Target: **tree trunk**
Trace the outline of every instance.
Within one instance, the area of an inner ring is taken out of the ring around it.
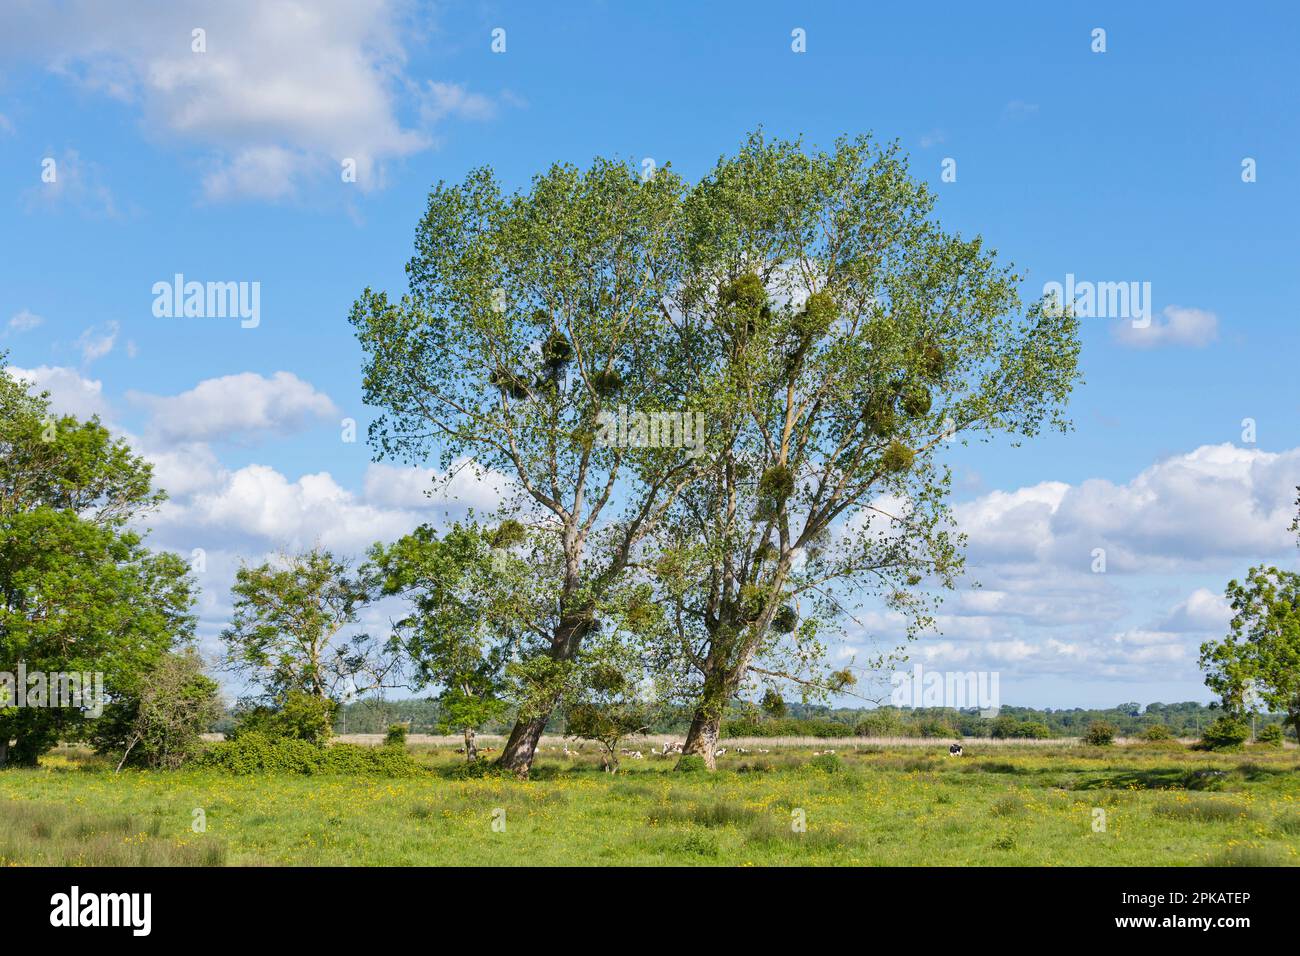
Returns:
[[[7,736],[0,737],[0,769],[6,766],[8,761],[9,745],[9,740]]]
[[[499,763],[503,769],[507,769],[522,777],[527,777],[530,771],[536,748],[550,715],[549,710],[545,714],[517,722],[504,748]]]
[[[499,761],[499,766],[525,778],[529,775],[535,752],[545,727],[553,710],[560,702],[558,698],[551,698],[533,717],[517,720]],[[550,656],[555,661],[569,661],[577,656],[582,640],[591,627],[591,617],[587,615],[571,615],[557,625],[551,641]]]
[[[697,754],[703,758],[707,768],[711,771],[716,769],[716,759],[715,755],[720,731],[721,713],[702,704],[695,712],[683,747],[682,756]]]
[[[466,726],[464,730],[465,750],[467,761],[471,763],[478,759],[478,755],[476,743],[476,733],[474,728]]]

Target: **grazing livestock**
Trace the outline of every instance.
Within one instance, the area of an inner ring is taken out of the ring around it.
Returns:
[[[963,747],[959,744],[952,744],[949,749],[948,755],[959,757],[963,755]]]

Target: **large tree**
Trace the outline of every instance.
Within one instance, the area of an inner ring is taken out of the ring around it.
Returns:
[[[84,422],[54,413],[46,394],[38,394],[3,370],[5,356],[0,353],[0,671],[15,673],[21,663],[28,673],[101,673],[107,698],[127,689],[171,647],[193,638],[192,582],[187,565],[177,555],[153,552],[130,526],[165,498],[153,485],[150,465],[117,440],[95,419]],[[61,737],[80,736],[102,701],[85,702],[83,707],[16,707],[14,700],[0,702],[0,766],[7,761],[31,765]]]
[[[1059,310],[1050,315],[1040,302],[1023,310],[1016,290],[1021,278],[974,239],[946,233],[932,217],[933,195],[910,177],[896,148],[879,148],[866,138],[839,141],[831,151],[808,154],[798,142],[772,141],[755,133],[734,157],[725,157],[685,200],[683,279],[665,310],[689,366],[680,372],[705,384],[703,401],[710,424],[707,476],[678,496],[670,520],[661,524],[653,576],[670,612],[680,650],[696,677],[695,710],[684,752],[700,754],[711,767],[723,710],[752,675],[840,691],[851,678],[846,672],[809,677],[827,631],[866,593],[875,592],[907,619],[909,633],[929,624],[927,587],[950,587],[960,567],[960,540],[947,519],[948,473],[938,454],[946,441],[969,435],[1034,436],[1045,423],[1065,428],[1062,407],[1078,376],[1077,322]]]
[[[469,466],[481,475],[492,470],[510,479],[505,509],[552,539],[559,561],[549,639],[518,666],[527,677],[516,724],[502,753],[502,766],[527,774],[539,739],[572,677],[606,591],[617,585],[640,542],[690,478],[697,463],[690,450],[608,440],[603,424],[622,406],[643,412],[681,409],[682,365],[674,350],[681,344],[661,316],[666,295],[680,282],[677,232],[683,183],[666,168],[644,179],[628,164],[598,160],[586,171],[558,164],[516,194],[505,194],[489,170],[476,170],[459,185],[440,184],[432,190],[407,270],[410,292],[399,300],[366,289],[350,314],[366,356],[364,399],[383,412],[370,428],[370,442],[380,456],[421,463],[437,453],[445,470]]]

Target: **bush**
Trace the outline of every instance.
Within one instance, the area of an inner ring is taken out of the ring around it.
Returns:
[[[1082,742],[1090,746],[1109,746],[1113,744],[1117,729],[1114,725],[1103,721],[1093,721],[1083,735]]]
[[[1036,721],[1027,721],[1019,724],[1013,731],[1012,736],[1016,738],[1027,739],[1046,739],[1051,738],[1052,732],[1046,724]]]
[[[1242,718],[1231,715],[1224,715],[1215,720],[1204,732],[1199,746],[1203,749],[1216,750],[1229,750],[1238,749],[1250,736],[1249,724]]]
[[[689,773],[702,773],[707,772],[707,766],[702,755],[696,754],[685,754],[680,757],[675,768],[676,772]]]
[[[394,747],[405,748],[407,740],[408,729],[408,725],[404,723],[395,723],[388,726],[384,742],[384,746],[389,747]]]
[[[1163,741],[1172,739],[1173,735],[1169,727],[1163,724],[1155,724],[1148,727],[1139,735],[1141,739],[1148,741]]]
[[[1256,739],[1258,743],[1272,747],[1281,748],[1283,745],[1283,740],[1284,736],[1282,727],[1277,724],[1269,724],[1259,731]]]
[[[318,746],[303,740],[286,737],[269,737],[256,731],[245,731],[233,740],[209,745],[196,760],[197,766],[237,775],[260,774],[335,774],[355,776],[412,776],[422,771],[406,751],[395,748],[372,748],[348,744]]]
[[[117,700],[107,706],[91,732],[90,741],[99,753],[107,755],[122,765],[174,769],[196,756],[202,749],[202,735],[222,713],[218,684],[203,673],[203,664],[196,651],[189,649],[181,653],[166,653],[145,672],[137,685],[120,694]]]
[[[297,690],[288,692],[277,707],[257,706],[241,711],[235,728],[229,736],[231,741],[251,732],[270,738],[282,738],[298,740],[317,745],[324,745],[331,738],[334,718],[338,708],[337,702],[326,698],[321,698]]]
[[[808,762],[808,767],[820,772],[829,773],[838,773],[844,770],[845,766],[843,761],[837,754],[822,754],[813,758]]]

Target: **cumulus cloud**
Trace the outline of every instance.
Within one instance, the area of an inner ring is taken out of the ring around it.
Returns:
[[[407,509],[420,509],[453,505],[459,509],[471,509],[480,514],[491,513],[511,494],[516,485],[501,473],[480,471],[462,459],[454,463],[445,473],[433,468],[401,467],[383,463],[370,463],[364,476],[364,493],[367,500],[389,507]]]
[[[395,0],[321,0],[307,5],[289,0],[232,0],[219,4],[182,0],[154,6],[148,19],[124,18],[116,8],[91,0],[73,0],[53,6],[31,3],[6,4],[0,15],[0,53],[37,61],[83,88],[139,106],[148,132],[157,139],[193,145],[209,152],[203,190],[208,199],[278,199],[294,194],[304,181],[332,170],[336,177],[343,159],[355,161],[358,186],[367,189],[379,183],[383,163],[427,149],[435,142],[427,126],[446,117],[485,118],[493,112],[488,98],[451,84],[432,83],[423,89],[403,76],[407,56],[405,42],[421,9]],[[422,114],[420,124],[406,125],[400,115],[409,110]]]
[[[1290,546],[1289,525],[1296,476],[1300,471],[1300,448],[1277,454],[1225,444],[1208,446],[1158,462],[1122,485],[1096,478],[1073,485],[1053,481],[1008,492],[997,491],[955,507],[956,523],[969,534],[971,559],[981,564],[1032,562],[1076,569],[1089,568],[1096,548],[1103,548],[1109,570],[1166,573],[1220,567],[1229,560],[1279,554]]]
[[[150,411],[148,431],[150,439],[161,442],[197,442],[244,437],[261,433],[288,433],[338,414],[336,407],[330,398],[290,372],[280,371],[269,377],[247,372],[204,380],[192,389],[175,396],[158,396],[135,392],[128,393],[128,399]]]
[[[1223,597],[1205,588],[1197,588],[1184,600],[1174,607],[1160,625],[1165,631],[1178,633],[1189,632],[1224,632],[1233,615],[1231,607]]]
[[[84,419],[97,414],[102,419],[107,419],[112,411],[104,395],[101,381],[85,378],[74,370],[63,367],[45,365],[29,369],[10,366],[5,370],[12,376],[31,384],[37,392],[48,391],[54,413],[70,415]]]
[[[1145,327],[1136,327],[1129,320],[1112,326],[1114,337],[1122,344],[1128,347],[1144,349],[1171,346],[1202,348],[1218,338],[1218,319],[1214,313],[1198,309],[1170,306],[1163,310],[1163,321],[1157,317]]]

